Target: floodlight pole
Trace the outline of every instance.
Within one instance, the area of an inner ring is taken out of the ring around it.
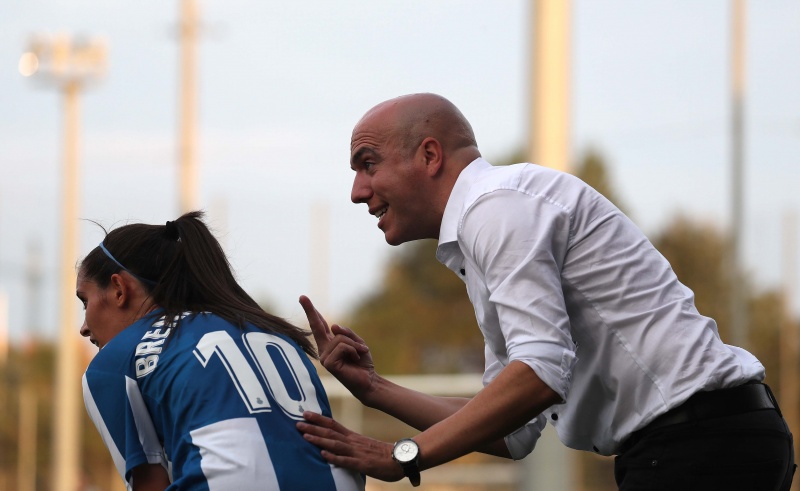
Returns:
[[[79,214],[79,149],[80,117],[79,94],[86,83],[103,75],[105,68],[105,46],[98,41],[73,43],[68,36],[59,36],[54,39],[34,39],[28,52],[24,54],[19,68],[25,76],[34,75],[63,91],[64,109],[64,134],[61,217],[62,228],[59,294],[60,300],[60,316],[56,368],[54,417],[52,491],[73,491],[79,488],[80,450],[80,397],[81,393],[80,340],[76,318],[77,300],[75,296],[76,279],[75,264],[78,253],[78,239],[77,222]]]
[[[531,162],[565,171],[569,169],[569,143],[570,123],[569,119],[571,50],[570,41],[571,5],[570,0],[531,0],[529,4],[531,11],[530,36],[530,123],[527,158]],[[521,487],[525,489],[546,489],[552,491],[581,490],[582,480],[580,462],[572,452],[559,441],[554,429],[548,426],[537,444],[536,451],[526,459],[527,463],[523,472]]]
[[[800,366],[800,337],[794,306],[794,296],[796,292],[797,250],[797,215],[793,212],[788,212],[784,214],[783,235],[783,311],[780,335],[779,357],[780,365],[779,399],[782,412],[789,428],[796,434],[800,425],[800,387],[798,383],[798,370]],[[800,452],[800,446],[796,437],[794,442],[795,456]],[[791,489],[797,491],[800,487],[800,483],[795,479]]]
[[[179,118],[178,127],[179,146],[178,150],[179,182],[179,211],[183,213],[197,209],[198,205],[197,120],[197,84],[196,80],[197,62],[197,45],[199,26],[199,14],[196,0],[180,0],[180,21],[179,26],[180,52]]]
[[[532,0],[530,4],[532,18],[530,44],[530,123],[528,145],[528,158],[530,162],[564,171],[569,170],[569,140],[570,124],[569,117],[570,95],[570,4],[570,0]]]
[[[745,347],[749,344],[748,333],[748,313],[743,271],[742,247],[744,204],[743,192],[744,126],[745,58],[745,0],[733,0],[732,23],[732,53],[731,76],[732,102],[731,141],[732,158],[731,239],[731,248],[728,268],[731,279],[730,294],[731,341],[734,346]]]
[[[37,467],[36,460],[37,438],[37,399],[35,388],[28,386],[20,389],[19,396],[19,424],[18,433],[19,437],[17,471],[17,491],[36,491],[36,471]]]
[[[310,275],[311,297],[316,307],[324,316],[328,317],[330,304],[329,305],[330,255],[330,212],[327,202],[319,201],[312,204],[310,221],[311,227],[310,256]]]
[[[79,483],[80,453],[80,398],[79,338],[75,321],[76,315],[76,299],[74,295],[76,281],[75,264],[78,252],[78,238],[77,234],[79,173],[78,140],[80,132],[79,124],[79,83],[70,81],[64,88],[64,165],[62,181],[62,199],[61,216],[62,230],[59,292],[61,315],[56,380],[56,424],[54,428],[54,462],[53,489],[67,491],[74,488],[70,483]]]

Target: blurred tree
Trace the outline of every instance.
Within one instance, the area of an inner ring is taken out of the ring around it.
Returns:
[[[36,401],[36,481],[37,489],[49,489],[49,463],[51,459],[49,442],[52,425],[52,412],[51,401],[53,397],[52,384],[55,357],[53,345],[33,343],[22,348],[10,350],[7,363],[0,369],[4,386],[3,408],[0,414],[0,425],[2,437],[2,472],[7,483],[16,482],[17,465],[20,431],[20,395],[24,389],[32,393]]]
[[[771,290],[751,295],[748,301],[750,317],[749,345],[744,347],[756,356],[766,368],[766,381],[775,393],[777,397],[781,397],[780,384],[781,370],[780,359],[778,355],[780,351],[780,328],[783,322],[782,318],[784,314],[782,293],[776,290]]]
[[[525,149],[520,148],[503,156],[498,157],[490,161],[492,164],[501,166],[505,165],[509,165],[517,163],[528,162],[528,160]]]
[[[580,161],[574,167],[574,174],[599,192],[618,207],[624,213],[629,214],[621,198],[613,189],[611,177],[604,159],[601,153],[597,150],[593,148],[589,148],[584,154]]]
[[[10,483],[16,483],[17,463],[17,450],[19,446],[19,395],[24,387],[35,393],[36,405],[36,489],[45,491],[50,489],[50,480],[52,456],[52,428],[55,408],[52,404],[54,391],[55,345],[39,342],[24,347],[11,349],[7,365],[0,367],[0,379],[3,383],[0,412],[0,480],[7,486],[1,489],[17,489]],[[86,489],[113,489],[110,485],[112,481],[121,481],[119,475],[114,472],[111,457],[93,424],[86,413],[82,411],[82,447],[76,451],[82,451],[82,479]],[[75,380],[75,390],[81,391],[81,380]]]
[[[482,370],[482,340],[463,282],[435,259],[436,241],[427,240],[401,246],[397,254],[390,260],[381,288],[357,306],[351,317],[350,326],[366,340],[371,349],[379,371],[390,373],[435,373],[478,372]]]

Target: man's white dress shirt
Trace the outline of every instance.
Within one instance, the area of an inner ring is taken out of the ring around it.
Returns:
[[[570,447],[612,456],[630,434],[699,391],[729,387],[764,378],[764,366],[744,349],[726,345],[720,340],[715,321],[697,312],[692,291],[679,282],[666,259],[658,252],[639,229],[606,198],[574,176],[532,164],[495,167],[479,157],[461,172],[448,201],[441,226],[437,258],[464,281],[485,341],[486,366],[483,384],[487,384],[514,359],[525,363],[564,400],[506,438],[512,457],[519,459],[531,452],[547,419],[553,424],[562,442]]]

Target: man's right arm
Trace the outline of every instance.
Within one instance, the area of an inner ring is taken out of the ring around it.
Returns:
[[[428,395],[396,384],[382,377],[376,373],[369,349],[362,339],[350,329],[335,325],[329,326],[307,297],[302,296],[300,302],[306,314],[319,351],[320,361],[324,367],[346,387],[364,405],[381,411],[418,430],[423,431],[451,416],[467,404],[472,399],[468,398],[445,397]],[[494,455],[511,458],[504,439],[500,439],[483,447],[480,451]]]
[[[518,428],[523,427],[535,417],[537,422],[543,422],[540,413],[560,400],[560,396],[540,380],[535,372],[523,362],[512,361],[478,394],[454,414],[413,437],[419,448],[419,471],[443,464],[474,451],[482,451]],[[322,449],[322,455],[329,463],[361,472],[378,479],[392,481],[402,478],[399,467],[392,457],[392,444],[372,439],[351,431],[334,420],[315,413],[304,412],[304,421],[297,424],[305,439]]]
[[[380,376],[376,376],[370,393],[361,401],[364,405],[381,411],[407,424],[420,431],[424,431],[454,414],[467,404],[472,398],[434,396],[422,393],[396,384]],[[512,458],[503,438],[481,448],[480,452],[507,458]]]

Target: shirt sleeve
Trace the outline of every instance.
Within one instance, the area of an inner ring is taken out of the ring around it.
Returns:
[[[540,414],[524,425],[505,437],[504,440],[513,460],[520,460],[533,451],[542,431],[546,424],[546,418]],[[488,385],[500,372],[504,367],[497,359],[487,345],[485,352],[485,369],[482,382],[484,386]]]
[[[90,368],[83,376],[83,392],[86,409],[101,436],[113,459],[115,466],[122,477],[131,485],[131,471],[136,467],[143,464],[160,464],[167,468],[168,464],[154,426],[136,382],[123,374],[94,370]]]
[[[529,365],[541,380],[566,400],[571,383],[572,369],[576,361],[575,348],[570,331],[570,324],[561,284],[561,270],[570,240],[570,217],[567,209],[543,196],[526,194],[518,191],[500,190],[488,193],[477,199],[467,211],[460,226],[459,243],[466,259],[480,276],[488,298],[488,308],[496,315],[507,358],[504,364],[517,360]]]

